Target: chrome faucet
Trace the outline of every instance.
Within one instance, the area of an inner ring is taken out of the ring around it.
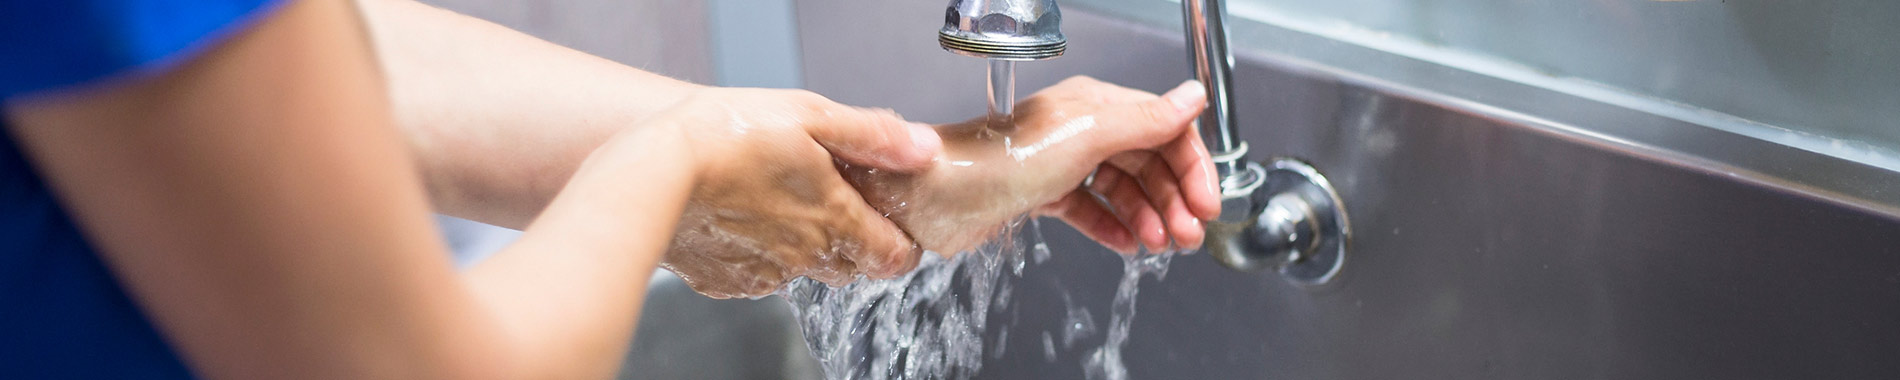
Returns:
[[[1014,62],[1051,59],[1066,52],[1067,40],[1060,31],[1061,15],[1055,0],[953,0],[946,11],[945,23],[939,32],[940,47],[957,54],[989,59],[988,87],[991,120],[1008,119],[1014,104]]]
[[[1332,280],[1343,263],[1349,228],[1339,195],[1323,175],[1306,163],[1288,158],[1275,158],[1264,166],[1247,159],[1249,145],[1237,135],[1233,103],[1232,56],[1228,48],[1222,0],[1181,0],[1189,55],[1194,67],[1194,74],[1207,91],[1208,106],[1199,119],[1199,127],[1216,167],[1223,199],[1221,216],[1207,225],[1207,249],[1215,259],[1232,268],[1246,271],[1273,268],[1295,281],[1314,285]],[[1061,14],[1055,0],[951,0],[939,38],[940,47],[957,54],[988,59],[991,120],[1009,115],[1014,102],[1013,62],[1051,59],[1066,52],[1067,38],[1060,32]]]
[[[1349,228],[1340,198],[1328,180],[1309,164],[1289,158],[1276,158],[1264,166],[1247,160],[1249,145],[1237,135],[1234,111],[1233,58],[1228,48],[1223,0],[1181,0],[1188,51],[1196,79],[1202,82],[1207,92],[1207,107],[1199,119],[1199,128],[1215,164],[1223,198],[1221,214],[1215,221],[1208,223],[1206,247],[1211,256],[1230,267],[1241,270],[1275,269],[1296,282],[1311,284],[1325,283],[1334,278],[1343,263]]]
[[[1027,61],[1048,59],[1062,55],[1066,49],[1066,39],[1060,31],[1061,15],[1055,0],[953,0],[947,10],[945,24],[939,32],[939,44],[945,49],[958,54],[981,58],[1014,61]]]
[[[1238,192],[1253,190],[1249,186],[1257,186],[1260,178],[1249,176],[1244,163],[1248,145],[1236,135],[1232,109],[1233,87],[1231,78],[1232,56],[1227,46],[1224,10],[1221,0],[1182,0],[1185,31],[1188,51],[1196,79],[1202,83],[1207,93],[1207,107],[1199,120],[1202,136],[1216,164],[1224,195],[1245,195]]]

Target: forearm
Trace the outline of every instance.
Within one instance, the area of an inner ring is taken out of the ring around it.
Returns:
[[[694,172],[686,163],[684,144],[670,128],[652,127],[617,136],[611,143],[622,147],[604,147],[589,157],[566,187],[516,244],[464,273],[480,300],[491,308],[528,357],[522,363],[560,366],[552,368],[528,368],[529,373],[558,374],[558,378],[611,378],[633,332],[647,281],[659,261],[689,194]]]
[[[408,140],[436,211],[513,228],[522,228],[544,209],[588,154],[619,129],[627,128],[703,87],[640,70],[556,45],[488,22],[407,0],[359,0],[383,69],[396,119]]]

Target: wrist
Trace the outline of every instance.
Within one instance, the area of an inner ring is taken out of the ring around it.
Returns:
[[[649,224],[655,220],[640,220],[656,216],[666,224],[665,230],[670,231],[672,222],[679,215],[697,180],[699,171],[690,164],[690,150],[681,143],[675,128],[632,128],[614,135],[586,157],[536,220],[534,225],[581,225],[577,230],[623,231]],[[637,244],[641,241],[619,241],[618,244]]]

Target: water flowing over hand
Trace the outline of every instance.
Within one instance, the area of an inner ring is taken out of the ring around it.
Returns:
[[[1219,198],[1212,162],[1192,121],[1205,106],[1205,94],[1197,82],[1188,82],[1162,96],[1076,76],[1034,94],[1017,105],[1012,120],[979,119],[937,127],[944,142],[944,155],[925,171],[897,172],[845,165],[845,172],[870,203],[890,216],[924,248],[948,255],[974,248],[997,233],[1013,219],[1030,211],[1060,218],[1109,248],[1129,254],[1142,245],[1154,250],[1198,247],[1204,237],[1201,222],[1219,213]]]
[[[852,108],[805,91],[752,89],[707,89],[653,119],[680,130],[692,148],[697,168],[696,185],[661,265],[679,275],[694,290],[715,298],[765,296],[789,279],[804,276],[838,286],[863,275],[881,279],[906,272],[914,267],[922,251],[897,226],[872,207],[845,180],[835,164],[844,163],[894,172],[914,171],[930,166],[943,143],[926,125],[911,123],[888,111]]]

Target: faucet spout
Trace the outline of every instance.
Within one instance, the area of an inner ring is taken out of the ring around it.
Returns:
[[[955,54],[988,59],[989,118],[993,126],[1009,124],[1014,104],[1014,66],[1016,61],[1033,61],[1051,59],[1061,55],[1066,51],[1067,41],[1060,31],[1061,13],[1055,0],[952,0],[946,11],[944,24],[939,31],[939,43],[942,48]]]
[[[945,22],[939,32],[939,43],[942,48],[956,54],[995,60],[1024,61],[1044,60],[1062,55],[1066,50],[1066,38],[1060,31],[1061,13],[1055,0],[952,0],[946,11]]]

